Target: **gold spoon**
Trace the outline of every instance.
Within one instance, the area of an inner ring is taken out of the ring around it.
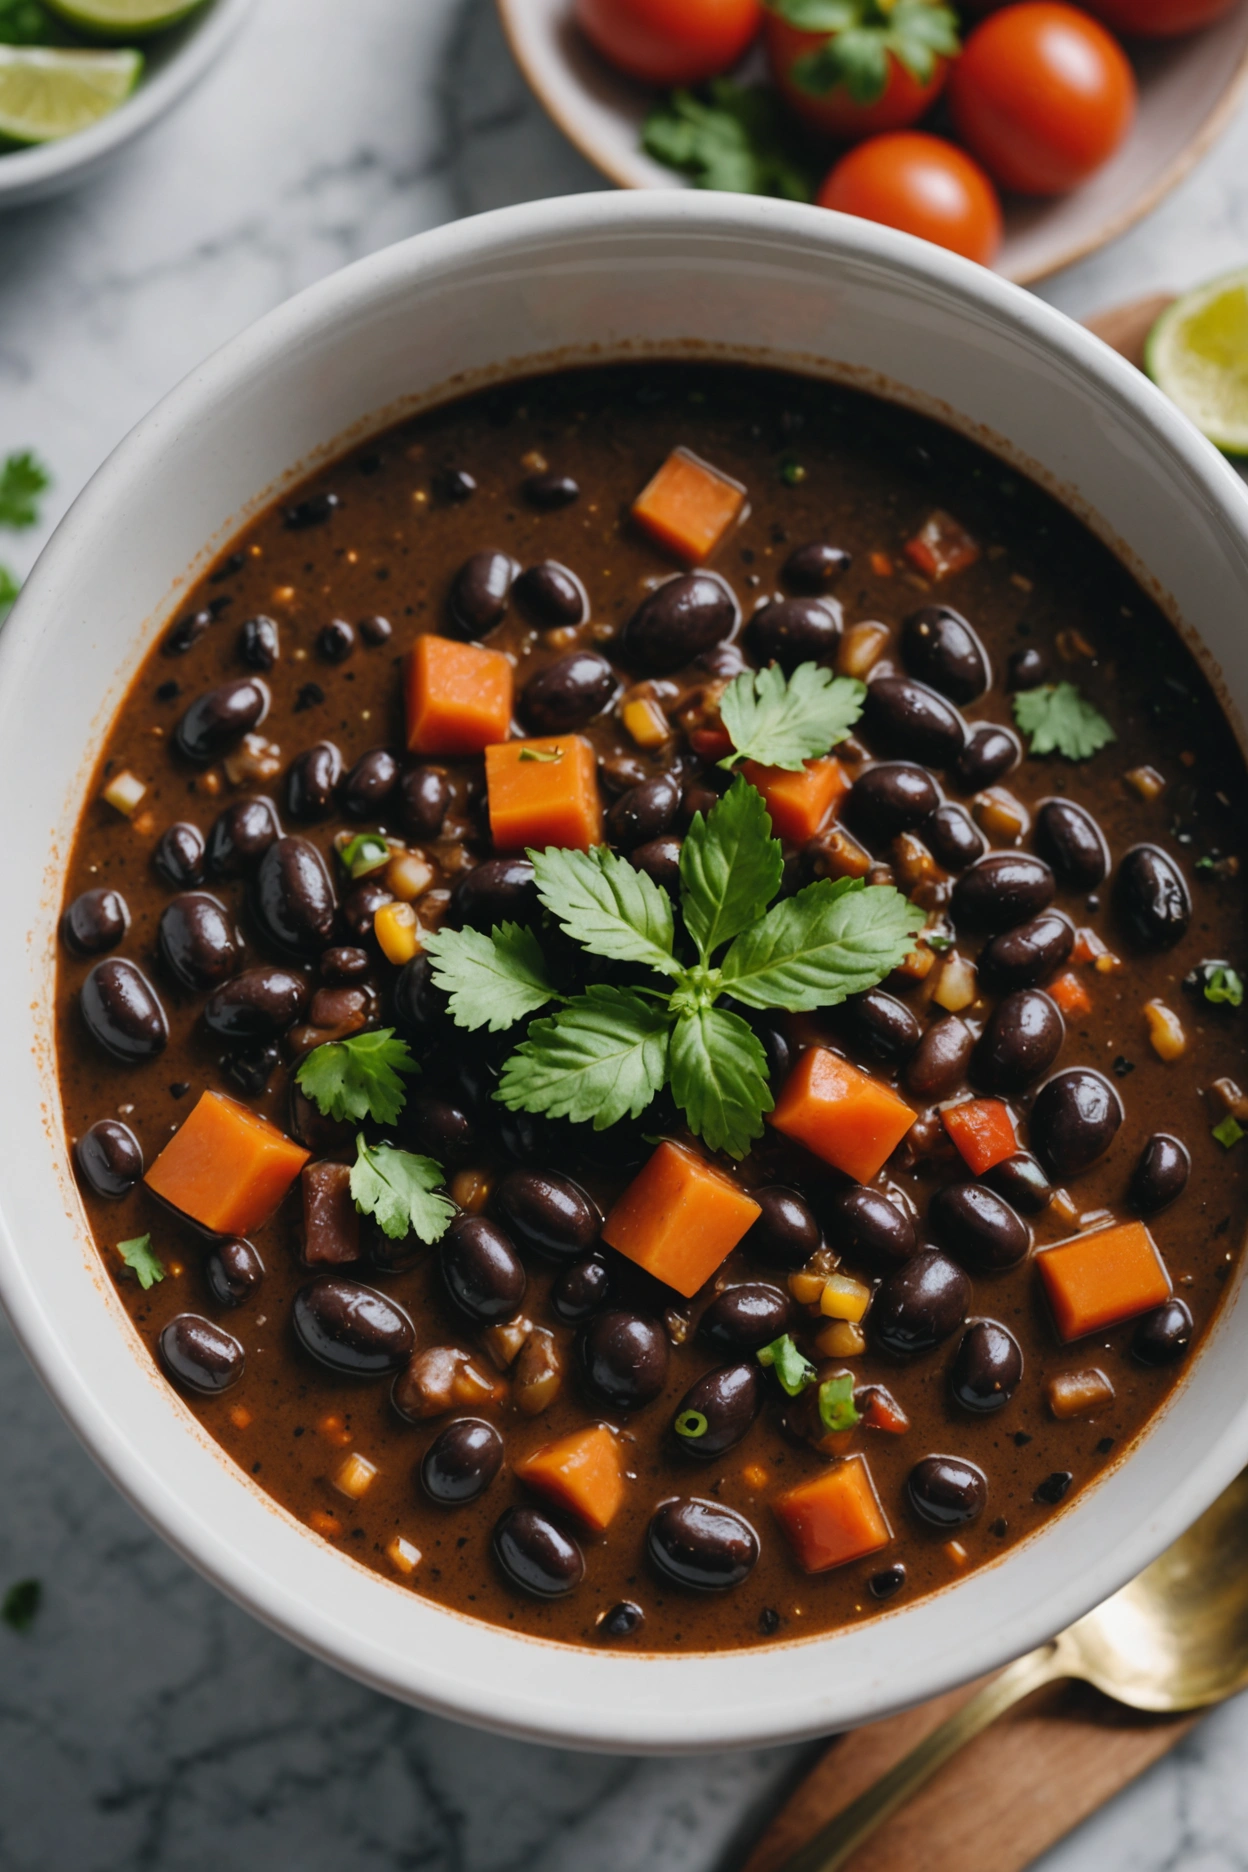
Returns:
[[[1218,1703],[1248,1685],[1248,1474],[1246,1470],[1188,1531],[1132,1582],[1054,1639],[1016,1661],[937,1728],[785,1862],[779,1872],[837,1872],[853,1853],[954,1754],[1014,1705],[1044,1685],[1062,1679],[1082,1679],[1110,1697],[1133,1708],[1156,1713],[1176,1713]]]

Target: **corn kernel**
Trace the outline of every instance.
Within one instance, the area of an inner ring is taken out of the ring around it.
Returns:
[[[327,1414],[317,1422],[316,1431],[324,1440],[340,1447],[346,1447],[351,1442],[351,1433],[346,1429],[342,1418],[335,1414]]]
[[[789,1275],[788,1285],[791,1296],[801,1306],[815,1306],[820,1303],[826,1279],[822,1274],[799,1270]]]
[[[874,621],[864,621],[851,626],[842,639],[838,653],[836,666],[839,674],[862,680],[884,653],[890,638],[890,629],[885,623]]]
[[[1159,1000],[1154,999],[1146,1003],[1143,1011],[1149,1028],[1149,1039],[1155,1053],[1164,1061],[1170,1062],[1180,1057],[1186,1049],[1187,1042],[1183,1027],[1177,1015]]]
[[[1048,1204],[1048,1210],[1059,1222],[1068,1227],[1074,1226],[1078,1219],[1079,1211],[1077,1205],[1065,1189],[1060,1188],[1055,1190]]]
[[[871,1300],[871,1288],[847,1275],[835,1274],[824,1285],[820,1300],[820,1308],[823,1315],[833,1319],[859,1322],[864,1318]]]
[[[249,1427],[253,1420],[251,1412],[244,1406],[240,1404],[234,1404],[229,1411],[229,1419],[234,1428],[241,1431]]]
[[[894,569],[892,561],[889,555],[881,551],[875,551],[870,554],[871,569],[874,575],[880,578],[891,577]]]
[[[422,1559],[421,1551],[412,1543],[402,1536],[395,1535],[385,1549],[387,1558],[396,1571],[405,1576],[410,1576],[420,1564]]]
[[[309,1528],[328,1539],[336,1539],[341,1537],[344,1531],[343,1524],[337,1517],[322,1510],[313,1510],[307,1517]]]
[[[417,914],[409,903],[393,902],[382,905],[375,913],[373,927],[379,945],[387,960],[395,966],[401,966],[411,960],[420,950]]]
[[[422,896],[432,885],[436,873],[421,853],[410,851],[399,851],[392,856],[383,874],[384,885],[400,902],[409,903]]]
[[[1107,950],[1096,955],[1093,966],[1097,974],[1108,975],[1120,973],[1124,966],[1120,957]]]
[[[357,1452],[353,1452],[340,1466],[333,1478],[333,1486],[342,1494],[352,1500],[359,1500],[366,1493],[377,1473],[376,1466]]]
[[[851,1320],[835,1319],[815,1336],[815,1345],[820,1356],[831,1358],[846,1358],[860,1356],[866,1352],[866,1337],[861,1325]]]
[[[1054,1417],[1062,1421],[1078,1418],[1093,1418],[1103,1409],[1114,1401],[1114,1387],[1105,1373],[1097,1367],[1073,1372],[1058,1373],[1049,1378],[1045,1387],[1049,1407]]]
[[[1157,799],[1165,789],[1166,781],[1158,771],[1150,766],[1145,765],[1128,771],[1124,776],[1125,781],[1145,802],[1151,802]]]
[[[460,1406],[476,1405],[498,1400],[505,1392],[504,1387],[478,1368],[470,1360],[457,1368],[452,1384],[453,1401]]]
[[[1231,1116],[1241,1123],[1248,1123],[1248,1098],[1234,1080],[1228,1077],[1222,1077],[1212,1083],[1211,1091],[1227,1115]]]
[[[977,973],[974,965],[955,952],[946,957],[932,996],[933,1001],[947,1012],[958,1012],[973,1004],[978,994]]]
[[[976,795],[972,802],[973,815],[980,826],[991,838],[1015,844],[1027,833],[1030,822],[1028,811],[1019,800],[1003,787],[991,787]]]
[[[748,1465],[742,1470],[741,1477],[746,1486],[755,1490],[764,1488],[769,1480],[769,1472],[759,1464],[753,1463]]]
[[[644,748],[657,747],[669,739],[672,732],[666,717],[657,703],[649,700],[637,700],[627,703],[622,712],[622,722],[626,731],[637,745]]]
[[[449,1184],[449,1194],[460,1209],[475,1214],[483,1210],[492,1192],[493,1180],[485,1171],[467,1168],[456,1173]]]
[[[965,1566],[969,1558],[968,1552],[961,1542],[953,1540],[944,1544],[944,1552],[951,1563],[960,1568]]]
[[[131,817],[148,790],[146,784],[128,770],[124,770],[112,777],[101,793],[101,798],[125,817]]]

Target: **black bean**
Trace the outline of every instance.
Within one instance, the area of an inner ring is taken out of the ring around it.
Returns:
[[[637,869],[645,872],[654,882],[674,896],[678,892],[680,884],[680,864],[683,841],[677,836],[664,836],[635,847],[628,853],[630,863]]]
[[[743,1361],[705,1373],[686,1393],[674,1417],[672,1427],[674,1445],[690,1459],[708,1460],[721,1456],[741,1442],[748,1433],[760,1409],[763,1397],[760,1369],[754,1361]]]
[[[243,1347],[234,1337],[208,1319],[192,1313],[181,1313],[167,1323],[158,1337],[158,1349],[162,1363],[171,1377],[188,1389],[202,1395],[219,1394],[237,1382],[243,1374],[245,1358]]]
[[[1061,1502],[1069,1490],[1074,1479],[1072,1471],[1056,1471],[1049,1474],[1037,1487],[1033,1493],[1033,1500],[1053,1507]]]
[[[94,1194],[105,1199],[116,1200],[126,1196],[142,1176],[144,1167],[142,1149],[132,1131],[119,1120],[106,1118],[96,1121],[77,1140],[74,1146],[74,1159],[80,1176]]]
[[[321,977],[327,982],[339,985],[357,983],[370,974],[372,964],[368,954],[362,947],[340,946],[325,950],[320,957],[319,966]]]
[[[938,1529],[950,1530],[968,1525],[979,1517],[987,1501],[988,1486],[986,1477],[977,1466],[960,1458],[947,1456],[928,1456],[915,1465],[907,1481],[907,1495],[911,1506],[922,1520]]]
[[[796,597],[769,602],[754,613],[745,632],[751,654],[763,665],[775,661],[789,674],[803,662],[824,662],[835,655],[842,634],[842,613],[840,605],[831,599],[816,597]]]
[[[496,1526],[493,1538],[494,1553],[503,1571],[513,1584],[541,1598],[558,1598],[578,1587],[584,1577],[584,1558],[578,1543],[543,1513],[527,1506],[507,1510]]]
[[[652,1561],[663,1574],[681,1585],[705,1591],[721,1591],[741,1585],[756,1565],[760,1550],[757,1534],[744,1517],[716,1502],[694,1498],[664,1502],[656,1511],[649,1524],[646,1547]]]
[[[282,835],[282,829],[273,803],[262,795],[235,802],[218,815],[210,831],[205,856],[205,874],[212,879],[236,879],[250,874],[270,845]]]
[[[521,610],[535,623],[547,628],[577,627],[589,617],[589,600],[582,582],[566,567],[556,561],[546,561],[528,568],[515,581],[513,595]]]
[[[713,573],[702,571],[672,578],[650,592],[627,622],[621,641],[621,653],[625,662],[650,674],[662,675],[680,668],[732,634],[740,617],[736,599],[726,582]]]
[[[387,1296],[366,1285],[339,1275],[320,1275],[300,1289],[294,1298],[293,1317],[295,1332],[306,1351],[336,1372],[354,1376],[378,1376],[399,1370],[409,1358],[415,1341],[412,1323],[406,1312]]]
[[[221,1307],[232,1308],[242,1305],[256,1293],[263,1282],[265,1271],[261,1258],[252,1243],[244,1239],[234,1239],[213,1245],[204,1259],[204,1275],[212,1299]]]
[[[769,1016],[749,1009],[745,1015],[762,1045],[766,1056],[768,1076],[772,1087],[778,1089],[796,1061],[798,1051],[786,1029],[783,1016]],[[633,854],[634,863],[638,854]]]
[[[743,653],[737,643],[725,642],[714,645],[694,659],[694,667],[712,678],[731,680],[745,669],[746,663]]]
[[[348,620],[336,618],[325,624],[317,634],[316,647],[321,657],[332,664],[340,664],[349,658],[355,646],[355,632]]]
[[[887,843],[900,833],[917,829],[933,814],[940,803],[940,794],[935,782],[925,769],[911,762],[883,762],[867,768],[854,783],[846,799],[844,816],[851,825],[872,843]]]
[[[179,889],[198,884],[203,880],[205,849],[203,837],[197,826],[187,822],[177,822],[166,829],[158,842],[153,855],[153,861],[158,872],[166,882]]]
[[[600,1211],[582,1188],[569,1178],[556,1172],[521,1169],[509,1171],[497,1187],[496,1202],[507,1220],[525,1243],[559,1260],[578,1258],[596,1245],[601,1224]]]
[[[960,752],[966,737],[966,726],[958,710],[935,690],[908,677],[881,676],[868,685],[862,724],[872,747],[885,755],[894,755],[942,767],[952,765]]]
[[[377,876],[362,880],[349,891],[341,906],[342,920],[354,943],[364,943],[372,933],[375,914],[384,905],[394,901],[393,894]]]
[[[868,1319],[874,1336],[885,1349],[896,1355],[906,1356],[929,1351],[956,1331],[966,1317],[971,1295],[970,1283],[964,1271],[944,1254],[925,1248],[889,1274],[879,1287]]]
[[[966,1410],[979,1414],[995,1413],[1009,1402],[1022,1377],[1023,1355],[1017,1340],[1005,1327],[993,1320],[981,1319],[971,1323],[963,1337],[950,1372],[950,1382],[954,1398]]]
[[[795,549],[786,561],[781,574],[783,581],[790,590],[804,595],[819,595],[828,591],[850,564],[850,555],[845,551],[822,542],[811,542]]]
[[[454,468],[445,468],[434,477],[434,489],[440,498],[450,503],[459,504],[469,499],[477,490],[478,484],[474,476],[465,470]]]
[[[246,620],[240,629],[238,641],[238,653],[242,661],[250,667],[267,673],[274,667],[280,657],[280,644],[279,627],[273,619],[264,615],[258,615]]]
[[[342,505],[341,497],[333,492],[325,491],[308,496],[284,510],[283,522],[286,529],[297,531],[308,529],[326,523]]]
[[[292,763],[287,776],[287,808],[292,818],[302,822],[314,822],[328,817],[334,809],[336,792],[343,773],[343,759],[336,746],[327,742],[320,742],[307,749]]]
[[[227,1040],[238,1042],[275,1039],[302,1016],[308,1004],[309,988],[304,976],[277,965],[259,965],[245,970],[213,990],[204,1006],[204,1022],[211,1032]]]
[[[503,1439],[494,1425],[481,1419],[461,1418],[450,1423],[437,1435],[426,1452],[420,1467],[420,1483],[430,1499],[440,1504],[458,1505],[473,1501],[482,1495],[499,1472],[504,1456]]]
[[[285,836],[269,847],[262,858],[253,884],[252,903],[256,918],[265,936],[281,949],[295,956],[314,956],[329,944],[333,934],[336,906],[332,882],[319,850],[303,837]]]
[[[905,1003],[881,989],[875,988],[847,998],[840,1012],[839,1025],[853,1050],[875,1061],[894,1066],[905,1060],[919,1044],[921,1031],[918,1020]]]
[[[401,1118],[403,1148],[434,1158],[438,1163],[454,1168],[471,1162],[480,1152],[480,1140],[477,1128],[471,1116],[451,1099],[433,1094],[409,1094]]]
[[[211,609],[203,609],[194,613],[186,615],[167,632],[162,644],[162,651],[169,656],[184,655],[203,637],[214,621],[215,615]]]
[[[390,993],[390,1019],[404,1037],[423,1045],[445,1022],[446,997],[433,981],[428,957],[422,953],[412,958],[401,970]]]
[[[1191,1169],[1190,1154],[1181,1140],[1168,1133],[1155,1133],[1146,1142],[1132,1174],[1128,1194],[1131,1205],[1141,1215],[1154,1215],[1177,1199],[1185,1189]]]
[[[1058,910],[1047,910],[990,939],[978,958],[979,977],[985,986],[997,991],[1010,991],[1038,986],[1066,962],[1073,948],[1075,933],[1071,920]]]
[[[393,628],[389,620],[382,615],[372,614],[360,620],[358,626],[359,634],[369,648],[381,647],[392,638]]]
[[[641,1628],[644,1622],[644,1614],[641,1607],[630,1601],[620,1601],[600,1618],[597,1629],[605,1637],[614,1639],[632,1635]]]
[[[1143,844],[1131,848],[1121,860],[1114,885],[1114,908],[1134,941],[1147,950],[1164,950],[1173,947],[1186,933],[1191,917],[1191,900],[1183,874],[1174,860],[1158,846]]]
[[[669,1348],[667,1336],[659,1322],[641,1314],[616,1309],[597,1315],[582,1330],[578,1340],[584,1374],[592,1391],[612,1408],[631,1410],[646,1406],[662,1393],[667,1379]]]
[[[449,598],[450,621],[457,634],[465,638],[477,638],[486,634],[500,622],[507,608],[511,589],[520,569],[516,561],[502,551],[486,550],[473,554],[459,570],[452,581]]]
[[[272,700],[267,686],[259,677],[246,677],[227,682],[199,696],[186,711],[175,730],[175,746],[187,759],[199,765],[208,765],[230,750],[245,734],[255,729],[266,717]]]
[[[979,723],[972,728],[953,769],[956,784],[964,791],[971,792],[990,787],[1018,764],[1022,754],[1021,742],[1012,731],[995,723]]]
[[[123,938],[129,926],[130,914],[127,904],[119,892],[110,887],[98,887],[87,890],[76,897],[64,912],[61,921],[62,938],[75,953],[84,956],[101,954],[117,945]]]
[[[473,1319],[490,1325],[509,1319],[521,1308],[527,1285],[524,1267],[509,1236],[486,1216],[462,1214],[448,1227],[439,1244],[439,1260],[444,1283],[452,1299]]]
[[[830,1243],[835,1250],[853,1262],[864,1264],[874,1273],[888,1275],[910,1261],[918,1248],[914,1223],[909,1213],[878,1191],[865,1187],[855,1187],[836,1192],[824,1206],[824,1217]]]
[[[1053,1173],[1062,1179],[1081,1173],[1106,1152],[1124,1119],[1123,1105],[1116,1090],[1101,1074],[1084,1068],[1071,1068],[1050,1079],[1036,1096],[1031,1115],[1031,1137],[1034,1148]]]
[[[1051,902],[1055,886],[1052,872],[1043,861],[1026,853],[1005,851],[990,853],[961,874],[954,885],[951,906],[955,920],[995,933],[1011,929],[1037,916]]]
[[[903,623],[900,639],[902,657],[909,673],[959,704],[968,702],[985,693],[992,679],[986,651],[972,626],[958,611],[941,605],[927,605],[912,613]]]
[[[941,1245],[976,1273],[996,1273],[1014,1266],[1025,1258],[1030,1248],[1030,1233],[1027,1226],[1002,1197],[978,1182],[963,1182],[945,1186],[934,1194],[928,1211],[929,1226]]]
[[[916,1097],[930,1101],[938,1101],[947,1098],[960,1087],[966,1076],[974,1044],[973,1032],[957,1015],[948,1014],[933,1023],[923,1034],[907,1063],[904,1075],[905,1087]]]
[[[579,498],[580,487],[572,477],[551,472],[543,472],[528,476],[523,485],[524,494],[529,503],[540,511],[553,511],[572,504]]]
[[[126,1064],[139,1064],[154,1058],[164,1050],[168,1040],[168,1025],[161,1002],[146,977],[135,964],[124,958],[109,958],[94,965],[80,990],[80,1004],[85,1024],[95,1040],[109,1053]]]
[[[224,1063],[224,1069],[235,1085],[249,1097],[258,1097],[263,1094],[280,1062],[279,1049],[271,1043],[256,1043],[233,1052]]]
[[[1048,666],[1043,654],[1036,648],[1028,646],[1013,652],[1007,662],[1006,688],[1012,692],[1037,687],[1047,680]]]
[[[906,1584],[906,1568],[901,1562],[870,1575],[868,1582],[868,1588],[874,1598],[883,1601],[895,1596]]]
[[[536,922],[541,913],[532,864],[527,858],[492,858],[462,874],[453,896],[454,919],[459,925],[489,931],[497,924],[507,921],[529,924]]]
[[[791,1270],[802,1266],[822,1245],[822,1231],[810,1206],[799,1192],[782,1185],[771,1185],[751,1191],[752,1199],[759,1204],[761,1212],[740,1243],[744,1251],[782,1269]]]
[[[984,1181],[1016,1210],[1026,1214],[1040,1214],[1047,1208],[1054,1194],[1054,1189],[1037,1160],[1027,1152],[1018,1152],[992,1166],[984,1174]]]
[[[444,822],[451,802],[451,787],[446,771],[435,767],[421,766],[403,771],[399,784],[399,815],[404,831],[419,840],[436,840],[441,836]]]
[[[343,788],[343,807],[353,818],[377,820],[381,816],[399,781],[399,762],[387,748],[376,748],[365,753],[350,770]]]
[[[1191,1312],[1183,1300],[1173,1297],[1159,1308],[1145,1316],[1138,1324],[1132,1339],[1131,1353],[1141,1363],[1150,1367],[1161,1367],[1177,1362],[1187,1355],[1191,1345],[1194,1329]]]
[[[956,804],[950,803],[940,806],[921,826],[921,834],[933,856],[945,870],[955,873],[962,871],[982,856],[988,847],[984,836],[964,808]]]
[[[625,852],[658,839],[669,830],[675,819],[681,803],[681,786],[679,776],[673,773],[663,773],[623,792],[609,810],[606,822],[608,839]]]
[[[718,1351],[732,1353],[757,1350],[783,1335],[789,1329],[791,1310],[789,1295],[781,1288],[764,1282],[745,1282],[726,1289],[715,1297],[703,1312],[699,1325],[700,1334]]]
[[[1060,883],[1074,890],[1091,892],[1105,879],[1109,869],[1109,851],[1104,837],[1095,819],[1083,806],[1065,798],[1051,798],[1041,802],[1034,819],[1033,836],[1037,851],[1048,861]]]
[[[567,1324],[581,1324],[604,1306],[611,1296],[613,1283],[608,1263],[601,1254],[592,1254],[563,1269],[557,1277],[550,1291],[550,1303],[556,1315]]]
[[[160,916],[157,938],[160,956],[170,972],[181,985],[191,990],[206,991],[228,979],[238,967],[242,949],[228,910],[217,898],[206,892],[185,892],[172,899]]]
[[[557,735],[581,728],[605,709],[616,693],[617,681],[614,671],[605,658],[595,652],[577,650],[559,659],[529,679],[519,697],[519,712],[523,721],[532,732],[542,735]]]
[[[1039,989],[1025,989],[1009,994],[997,1005],[984,1028],[972,1059],[972,1078],[984,1089],[1008,1095],[1022,1092],[1047,1071],[1059,1053],[1065,1037],[1064,1020],[1055,1002]]]

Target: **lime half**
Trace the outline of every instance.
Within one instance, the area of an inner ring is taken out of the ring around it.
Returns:
[[[50,11],[88,34],[128,40],[160,32],[177,23],[203,4],[203,0],[44,0]]]
[[[143,55],[135,50],[89,51],[0,46],[0,137],[27,146],[59,139],[90,127],[116,109],[132,93],[143,68]]]
[[[1228,454],[1248,455],[1248,268],[1222,277],[1177,299],[1162,315],[1148,336],[1144,364],[1151,378],[1210,440]]]

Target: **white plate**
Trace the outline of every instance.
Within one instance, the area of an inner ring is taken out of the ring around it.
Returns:
[[[1078,191],[1053,201],[1027,202],[1015,197],[1006,204],[1006,236],[994,270],[1019,283],[1030,283],[1075,262],[1117,236],[1150,211],[1206,151],[1228,122],[1248,83],[1248,0],[1226,18],[1195,36],[1144,48],[1135,60],[1140,87],[1140,108],[1130,137],[1111,162]],[[640,130],[654,93],[617,73],[594,53],[572,23],[571,0],[496,0],[514,56],[538,98],[569,140],[604,174],[625,188],[687,187],[681,178],[649,158],[640,147]]]

